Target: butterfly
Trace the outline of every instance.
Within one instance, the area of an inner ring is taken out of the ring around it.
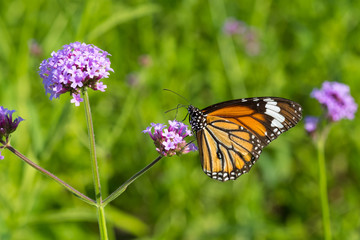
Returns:
[[[234,180],[243,174],[248,172],[260,156],[262,149],[275,139],[282,133],[295,126],[302,119],[302,109],[299,104],[290,100],[278,97],[257,97],[226,101],[212,105],[201,110],[191,105],[188,106],[189,120],[192,130],[196,135],[203,171],[210,177],[217,180],[222,181]]]

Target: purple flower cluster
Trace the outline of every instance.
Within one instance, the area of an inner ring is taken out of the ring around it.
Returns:
[[[192,131],[188,129],[188,126],[182,123],[175,120],[173,121],[169,120],[169,126],[167,129],[165,125],[159,123],[157,124],[151,123],[151,126],[142,132],[144,133],[148,133],[153,140],[157,151],[163,156],[171,156],[176,155],[185,154],[191,151],[196,151],[197,147],[192,143],[188,144],[185,140],[185,137],[192,135]]]
[[[1,143],[5,144],[8,140],[10,134],[15,131],[18,126],[20,122],[24,120],[20,117],[13,119],[12,114],[16,111],[14,110],[9,110],[1,106],[0,107],[0,139]],[[0,155],[0,159],[3,159],[4,157]]]
[[[225,34],[230,35],[244,34],[246,32],[247,28],[246,24],[243,22],[231,17],[231,18],[226,19],[226,20],[223,26],[223,30]]]
[[[349,119],[353,119],[355,114],[357,110],[357,105],[354,100],[354,99],[350,94],[350,89],[347,85],[337,82],[331,82],[325,81],[323,84],[321,89],[314,89],[310,95],[315,98],[326,108],[328,117],[332,121],[338,121],[345,118]]]
[[[51,57],[43,61],[40,65],[39,75],[43,78],[43,83],[47,94],[50,93],[50,99],[57,98],[62,94],[68,92],[74,97],[71,101],[78,107],[83,100],[80,96],[80,89],[87,87],[104,92],[107,86],[98,80],[109,77],[109,71],[114,71],[110,66],[110,61],[108,57],[109,53],[91,44],[77,42],[64,45],[62,49],[56,52],[52,52]]]
[[[223,32],[227,35],[237,37],[239,37],[236,39],[241,41],[241,45],[243,45],[247,54],[253,56],[258,55],[260,52],[260,46],[259,39],[253,27],[249,26],[245,23],[234,18],[231,17],[227,19],[223,25]]]

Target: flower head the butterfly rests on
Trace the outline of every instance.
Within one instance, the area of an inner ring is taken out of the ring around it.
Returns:
[[[1,106],[0,107],[0,140],[2,144],[6,144],[9,140],[9,138],[10,134],[14,132],[17,128],[20,122],[24,120],[23,118],[19,117],[13,119],[12,114],[16,111],[14,110],[9,110]],[[0,155],[0,159],[4,159],[4,157]],[[3,148],[1,147],[0,147],[1,150]]]
[[[64,45],[62,49],[56,52],[52,52],[50,59],[45,59],[40,65],[39,75],[43,78],[43,82],[46,93],[50,93],[50,100],[54,98],[59,98],[60,95],[69,92],[73,97],[72,102],[78,107],[83,100],[80,96],[81,89],[88,87],[94,90],[98,90],[104,92],[107,87],[100,80],[109,76],[109,71],[114,71],[110,66],[109,53],[91,44],[87,44],[78,42],[75,42],[68,45]]]
[[[192,134],[191,130],[189,130],[188,126],[181,122],[175,121],[168,120],[169,127],[160,123],[154,124],[156,123],[151,123],[151,126],[147,127],[142,133],[148,133],[153,140],[157,151],[163,156],[169,156],[185,154],[191,151],[197,151],[197,147],[192,143],[186,143],[185,137],[193,135]]]

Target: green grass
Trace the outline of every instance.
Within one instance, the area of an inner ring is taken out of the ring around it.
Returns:
[[[135,173],[156,158],[157,154],[150,139],[141,132],[152,122],[165,122],[174,118],[175,112],[163,113],[179,104],[187,104],[184,100],[161,89],[168,88],[184,96],[200,108],[225,100],[256,96],[277,96],[289,98],[300,103],[304,109],[304,115],[319,115],[321,111],[319,104],[309,96],[313,88],[319,88],[324,80],[348,83],[356,102],[360,103],[360,50],[359,46],[360,34],[359,2],[298,0],[292,1],[218,1],[214,0],[204,1],[189,0],[179,1],[108,1],[1,0],[0,7],[0,105],[16,110],[20,116],[26,119],[12,136],[12,145],[31,159],[94,199],[86,125],[83,106],[75,107],[70,104],[70,96],[64,95],[58,100],[49,101],[37,72],[42,60],[68,43],[78,41],[94,44],[112,54],[110,58],[115,71],[104,83],[109,86],[105,93],[89,91],[93,117],[104,198]],[[258,162],[251,171],[234,182],[221,183],[210,179],[201,170],[198,153],[192,153],[182,157],[164,158],[148,172],[129,187],[127,191],[106,208],[109,232],[113,239],[323,239],[322,220],[318,186],[318,170],[316,150],[301,124],[283,135],[264,150]],[[58,185],[29,167],[5,149],[5,160],[0,162],[0,239],[99,239],[95,208],[88,206]],[[360,122],[358,113],[353,121],[345,120],[334,125],[325,146],[331,223],[333,239],[359,239],[360,179],[359,148]],[[222,34],[222,24],[229,15],[241,20],[254,28],[259,37],[260,53],[250,57],[239,40]],[[152,64],[146,67],[138,65],[138,57],[144,54],[151,56]],[[29,44],[33,41],[37,42],[43,52],[37,55],[31,54]],[[128,77],[129,73],[135,73],[139,80],[134,84],[129,84]],[[187,110],[181,109],[176,119],[183,120]]]

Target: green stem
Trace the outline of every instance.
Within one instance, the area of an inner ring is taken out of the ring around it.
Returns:
[[[85,88],[82,92],[84,99],[85,114],[86,116],[88,130],[90,145],[90,153],[92,168],[93,177],[97,207],[97,212],[98,220],[100,235],[102,240],[107,240],[108,238],[105,214],[104,207],[102,203],[102,198],[101,189],[100,178],[96,153],[95,137],[91,113],[90,105],[88,93]]]
[[[60,184],[75,195],[85,202],[91,205],[96,206],[96,202],[92,199],[83,194],[56,176],[50,172],[44,169],[38,165],[33,162],[10,145],[9,144],[4,146],[24,161],[31,166],[45,175],[51,178]]]
[[[103,205],[99,207],[98,208],[98,222],[100,231],[100,235],[102,240],[108,239],[108,235],[107,231],[106,220],[104,207],[106,207]]]
[[[329,205],[328,200],[327,185],[326,168],[325,159],[325,155],[324,151],[326,138],[329,130],[328,128],[325,128],[321,135],[320,135],[318,140],[317,143],[318,159],[319,167],[319,186],[320,196],[322,211],[322,215],[324,232],[324,236],[326,240],[331,240],[332,236],[331,235],[331,225],[330,220]]]
[[[162,158],[162,156],[158,156],[156,159],[141,170],[134,175],[124,183],[110,195],[104,200],[103,205],[105,206],[112,201],[122,194],[130,184],[134,181],[144,173],[148,170],[156,163]]]

